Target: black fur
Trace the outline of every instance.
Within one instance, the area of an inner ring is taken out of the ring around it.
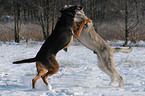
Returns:
[[[13,64],[26,63],[34,62],[38,61],[42,62],[47,61],[50,57],[50,56],[54,55],[54,57],[57,53],[59,51],[64,48],[68,45],[70,41],[72,36],[72,32],[74,28],[73,29],[74,25],[73,23],[74,19],[74,15],[75,17],[76,10],[81,10],[82,8],[83,7],[77,5],[75,6],[74,6],[67,8],[61,10],[60,13],[61,11],[61,16],[58,21],[55,27],[55,28],[52,33],[48,38],[43,44],[36,56],[36,57],[30,59],[20,60],[22,61],[17,61],[13,62]]]

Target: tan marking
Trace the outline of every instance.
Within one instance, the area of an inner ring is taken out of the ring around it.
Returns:
[[[72,44],[73,40],[73,36],[72,34],[71,39],[68,45],[63,48],[64,49],[68,47]]]
[[[76,32],[74,32],[74,36],[78,37],[79,38],[81,33],[84,26],[87,22],[92,22],[92,20],[91,19],[87,19],[83,21],[80,26],[78,30],[77,31],[77,26],[76,22],[73,22],[75,27]]]

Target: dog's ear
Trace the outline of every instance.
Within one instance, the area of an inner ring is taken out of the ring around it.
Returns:
[[[67,8],[69,6],[65,5],[64,8]]]
[[[69,6],[66,5],[65,4],[64,9],[63,7],[60,11],[61,13]]]

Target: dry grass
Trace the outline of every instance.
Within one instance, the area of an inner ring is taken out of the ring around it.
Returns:
[[[14,35],[13,28],[13,24],[0,24],[0,41],[5,41],[3,42],[8,41],[14,40]]]
[[[40,25],[38,25],[29,23],[27,24],[21,24],[21,28],[20,37],[21,37],[25,38],[23,39],[30,38],[33,40],[40,41],[44,40],[42,32],[42,29]]]
[[[106,40],[124,40],[124,37],[123,26],[121,26],[111,23],[113,24],[109,23],[102,23],[98,28],[98,32],[100,36]],[[122,24],[121,24],[119,25],[124,25]]]
[[[114,23],[103,23],[98,27],[98,31],[99,35],[103,37],[106,40],[124,40],[125,35],[124,28],[124,23],[119,21],[115,21]],[[21,24],[20,31],[20,38],[23,39],[30,39],[38,41],[42,41],[44,40],[42,32],[42,29],[40,25],[29,23],[25,23],[27,24]],[[14,24],[12,23],[8,23],[10,24],[0,24],[0,41],[13,41],[14,39]],[[145,26],[140,24],[139,26],[138,24],[138,28],[137,32],[133,31],[131,32],[134,33],[137,35],[138,40],[145,40]],[[130,35],[130,41],[131,39],[131,33]]]
[[[102,23],[98,28],[98,32],[100,36],[106,40],[124,40],[125,38],[125,36],[124,25],[125,27],[124,22],[116,21],[113,23]],[[145,25],[140,24],[137,26],[137,30],[133,29],[130,31],[129,38],[131,40],[135,38],[133,36],[135,35],[138,40],[145,40]]]
[[[26,23],[28,24],[21,24],[20,29],[20,38],[23,39],[29,39],[32,38],[30,39],[40,41],[44,40],[42,32],[41,26],[36,24]],[[7,24],[0,24],[0,41],[10,41],[14,40],[14,24],[13,23],[9,23]]]

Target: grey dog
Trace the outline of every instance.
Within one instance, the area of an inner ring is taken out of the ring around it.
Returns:
[[[88,22],[84,27],[81,33],[80,38],[77,38],[78,41],[83,45],[94,52],[96,55],[97,53],[98,63],[98,67],[111,78],[111,80],[110,84],[112,84],[116,81],[116,77],[119,81],[119,87],[123,88],[123,77],[117,73],[116,69],[115,68],[115,62],[113,53],[120,52],[128,53],[132,51],[132,48],[127,49],[119,48],[113,48],[108,44],[107,43],[104,39],[97,34],[93,26],[93,23],[92,22]],[[78,25],[84,20],[88,19],[88,17],[84,14],[83,10],[81,10],[77,12],[74,19],[75,19],[75,20]]]

